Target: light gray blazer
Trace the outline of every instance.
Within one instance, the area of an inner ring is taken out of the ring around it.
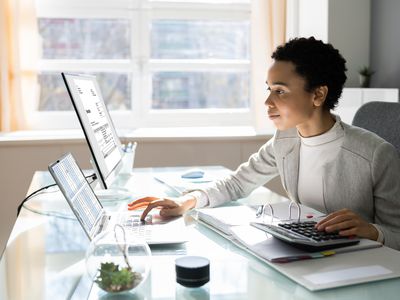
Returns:
[[[368,222],[376,224],[383,233],[385,238],[385,245],[400,250],[400,158],[395,148],[391,144],[369,131],[340,122],[345,134],[343,143],[336,159],[324,166],[323,177],[323,199],[327,214],[328,213],[344,208],[350,209],[362,216]],[[285,131],[277,131],[272,139],[265,144],[231,175],[224,179],[216,182],[213,186],[205,190],[209,199],[209,206],[216,206],[228,201],[246,197],[255,189],[278,175],[281,176],[282,183],[291,200],[299,202],[297,192],[298,186],[300,139],[295,128]]]

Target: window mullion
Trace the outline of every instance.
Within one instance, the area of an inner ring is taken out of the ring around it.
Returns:
[[[151,75],[150,71],[149,64],[151,53],[151,18],[152,12],[147,2],[143,0],[140,13],[138,17],[138,33],[139,33],[137,42],[139,69],[140,74],[139,78],[140,84],[140,96],[137,101],[140,105],[138,110],[143,118],[142,123],[143,126],[147,126],[145,116],[148,114],[151,107],[152,90],[151,81]]]
[[[237,71],[249,71],[250,67],[250,60],[205,60],[200,59],[198,60],[150,60],[151,71],[201,71],[205,72],[220,71],[230,71],[228,72]]]
[[[187,10],[188,11],[193,14],[193,12],[206,12],[206,15],[212,15],[217,14],[221,15],[221,12],[230,14],[237,13],[242,14],[251,12],[251,5],[250,1],[244,1],[241,3],[232,3],[231,1],[221,2],[220,3],[216,2],[189,1],[185,0],[181,1],[155,1],[151,0],[153,1],[148,1],[148,5],[152,7],[153,11],[163,11],[168,13],[172,13],[176,12],[182,15],[186,15]]]
[[[136,10],[131,12],[130,16],[131,28],[131,69],[132,73],[131,82],[131,104],[130,111],[132,118],[132,123],[129,125],[136,127],[141,123],[140,117],[140,103],[139,99],[141,98],[141,86],[140,79],[142,75],[140,60],[140,54],[138,49],[136,45],[140,44],[140,29],[139,18],[140,12]]]
[[[59,70],[68,71],[99,71],[122,72],[128,72],[131,68],[131,64],[129,60],[58,60],[44,59],[39,61],[39,69],[43,71],[61,71]]]

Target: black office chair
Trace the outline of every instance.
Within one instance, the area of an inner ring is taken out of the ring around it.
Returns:
[[[400,154],[400,102],[379,102],[368,102],[360,107],[354,116],[352,124],[359,127],[366,129],[375,133],[393,145],[394,145]]]

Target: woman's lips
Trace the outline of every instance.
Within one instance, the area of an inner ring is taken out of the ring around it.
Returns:
[[[276,119],[280,117],[280,115],[276,114],[268,114],[268,118],[271,120],[272,120]]]

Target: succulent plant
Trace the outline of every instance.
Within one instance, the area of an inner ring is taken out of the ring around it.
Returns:
[[[112,263],[102,263],[99,270],[99,274],[95,281],[99,286],[102,290],[109,292],[120,292],[132,289],[139,284],[142,279],[142,277],[140,273],[132,271],[130,267],[122,268],[115,264],[111,262]]]

